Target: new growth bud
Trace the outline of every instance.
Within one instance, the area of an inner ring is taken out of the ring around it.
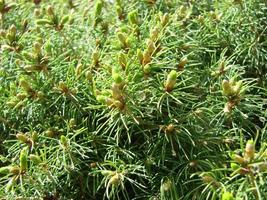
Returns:
[[[138,18],[137,11],[135,10],[128,13],[128,18],[129,22],[133,25],[138,25]]]
[[[121,52],[118,56],[118,61],[123,70],[125,70],[127,65],[127,55]]]
[[[188,61],[187,57],[183,57],[185,58],[182,58],[178,65],[178,70],[183,71],[185,66],[186,65]]]
[[[144,57],[142,51],[139,49],[137,49],[137,57],[139,61],[140,64],[142,65]]]
[[[96,49],[92,54],[93,65],[96,66],[98,66],[100,61],[100,58],[99,51]]]
[[[103,2],[100,0],[98,1],[97,2],[95,8],[95,18],[98,18],[101,14],[103,6]]]
[[[234,92],[228,80],[223,80],[222,84],[223,94],[223,95],[228,96],[230,96],[234,94]]]
[[[125,34],[121,32],[119,32],[118,31],[117,36],[123,48],[128,48],[129,46],[127,38]]]
[[[68,145],[68,139],[65,137],[67,136],[61,135],[60,139],[60,143],[65,149]]]
[[[22,133],[18,133],[16,136],[19,141],[23,143],[27,143],[29,138],[24,134]]]
[[[248,141],[247,141],[245,149],[244,158],[249,161],[253,159],[254,159],[255,153],[255,145],[253,141],[254,140],[250,140]]]
[[[160,19],[162,27],[164,27],[168,24],[170,17],[168,13],[166,13],[162,16],[160,16]]]
[[[114,185],[118,185],[120,181],[120,177],[118,173],[117,173],[111,177],[108,183],[109,184]]]
[[[42,163],[42,161],[40,157],[38,155],[30,154],[29,157],[30,160],[34,162],[33,163],[37,164],[37,165],[41,163]]]
[[[222,194],[222,198],[220,199],[225,200],[234,200],[233,194],[230,192],[225,192]]]
[[[171,92],[173,89],[176,83],[176,80],[178,75],[176,71],[174,70],[172,70],[168,75],[167,79],[165,83],[165,89],[167,92]]]
[[[47,8],[47,14],[51,16],[54,16],[54,10],[52,6],[50,4]]]
[[[26,171],[27,167],[28,152],[28,148],[26,147],[27,148],[23,148],[20,153],[20,167],[21,173],[24,173]]]
[[[232,158],[236,163],[240,164],[244,164],[246,162],[244,158],[243,157],[236,154],[235,155],[234,154]]]

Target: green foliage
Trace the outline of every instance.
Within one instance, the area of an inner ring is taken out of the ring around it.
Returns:
[[[195,200],[218,199],[226,200],[239,199],[266,199],[267,145],[267,100],[267,4],[266,0],[187,1],[183,0],[94,0],[90,1],[78,0],[0,0],[0,43],[1,47],[0,86],[0,198],[9,199],[35,198],[40,199],[129,199]]]

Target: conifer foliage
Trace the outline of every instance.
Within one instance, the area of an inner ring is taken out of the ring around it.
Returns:
[[[227,200],[266,199],[267,144],[267,0],[224,0],[220,1],[202,0],[23,0],[0,0],[0,155],[0,199],[53,199],[170,200],[195,200],[218,199]]]

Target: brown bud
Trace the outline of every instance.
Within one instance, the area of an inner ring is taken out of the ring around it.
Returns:
[[[33,2],[35,5],[39,5],[41,2],[41,0],[33,0]]]
[[[183,57],[185,58],[182,58],[178,65],[178,70],[183,71],[185,66],[186,65],[188,61],[187,57]]]
[[[149,40],[147,44],[147,51],[148,51],[150,55],[152,55],[156,48],[156,47],[153,41]]]
[[[119,109],[122,110],[123,110],[125,106],[124,103],[123,103],[120,101],[117,100],[113,102],[114,106]]]
[[[156,41],[157,40],[159,36],[160,30],[158,27],[156,27],[150,31],[150,38],[152,41]]]
[[[54,16],[54,10],[52,6],[50,4],[47,8],[47,14],[51,16]]]
[[[172,124],[170,124],[166,127],[165,131],[167,134],[172,133],[174,132],[175,128],[176,127]]]
[[[146,50],[143,55],[142,65],[144,66],[149,63],[151,62],[151,53],[150,55],[149,51]]]
[[[63,93],[68,93],[69,91],[69,90],[66,84],[62,81],[60,81],[58,85],[58,89]]]
[[[10,173],[14,174],[15,175],[20,173],[20,168],[17,166],[14,166],[10,167],[9,171],[10,169]]]
[[[97,166],[97,162],[92,162],[94,163],[90,163],[90,167],[92,168],[96,168]]]
[[[196,160],[192,160],[189,164],[189,166],[193,168],[197,167],[197,161]]]

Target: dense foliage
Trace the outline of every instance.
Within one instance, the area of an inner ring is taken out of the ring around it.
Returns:
[[[108,0],[0,0],[1,31],[0,84],[0,196],[4,199],[32,198],[41,199],[112,199],[191,200],[220,199],[225,200],[242,199],[267,199],[267,129],[267,0],[261,0]]]

